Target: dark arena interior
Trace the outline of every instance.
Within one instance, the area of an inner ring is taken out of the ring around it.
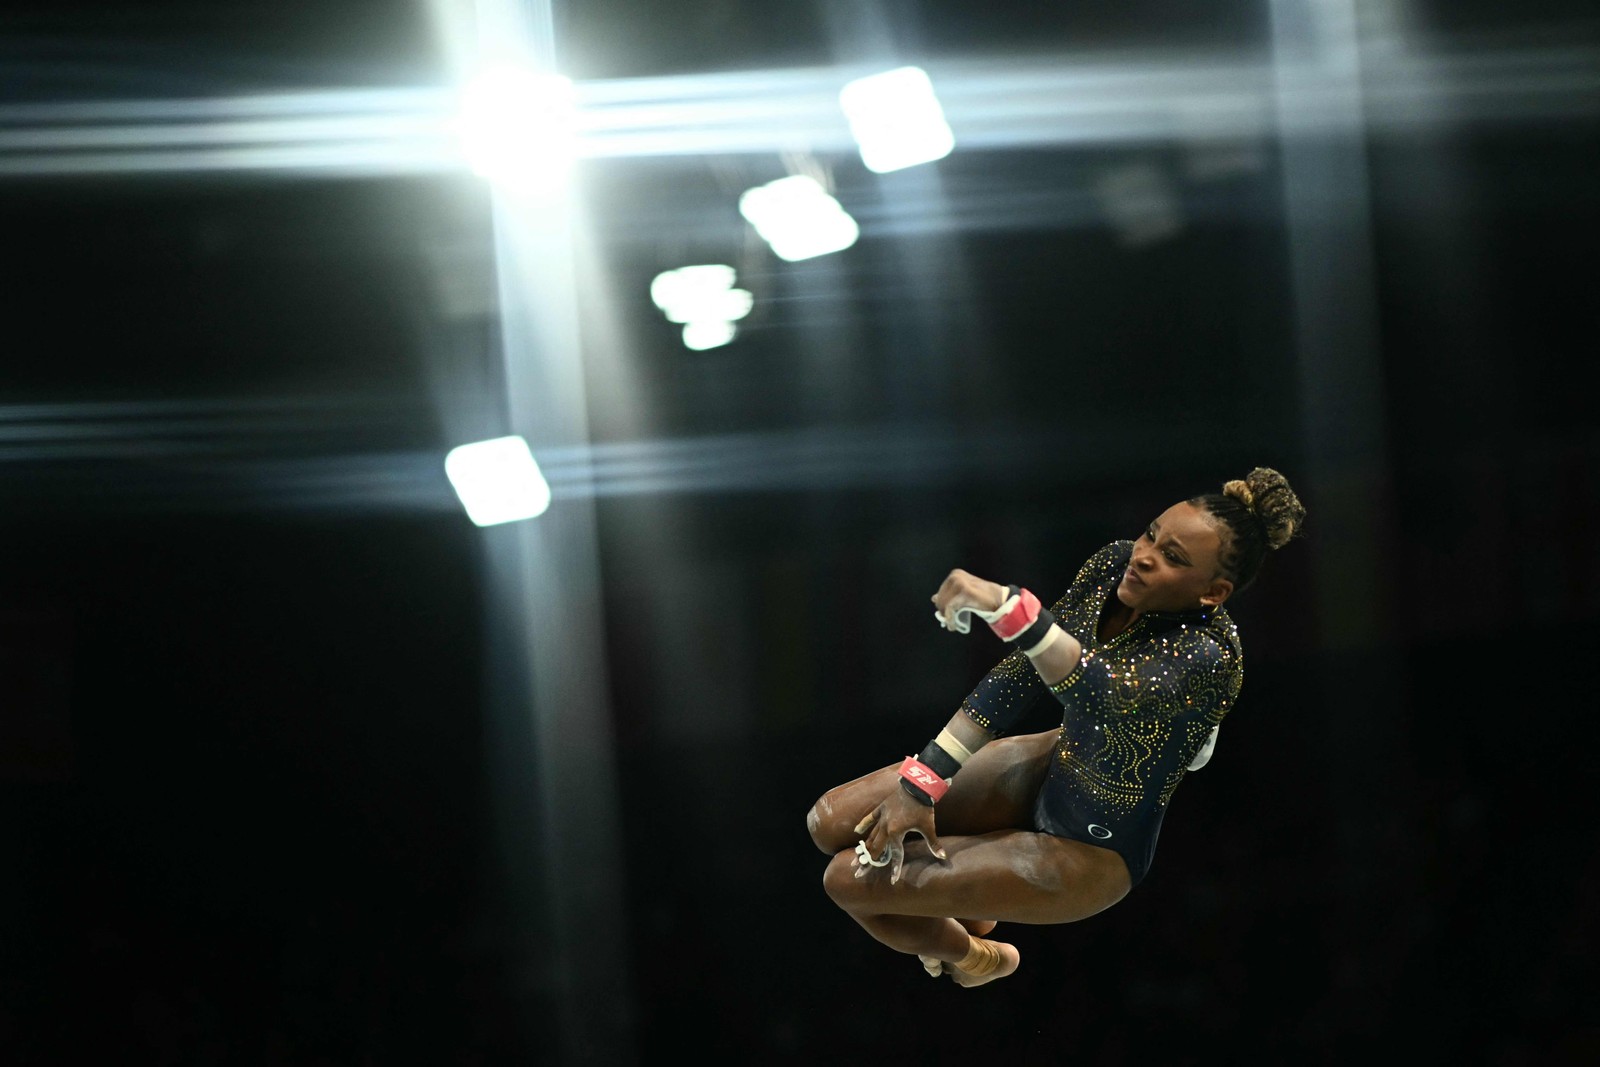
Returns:
[[[18,2],[0,21],[0,1042],[0,1064],[300,1067],[842,1063],[902,1058],[1083,1067],[1406,1063],[1522,1067],[1600,1063],[1600,854],[1593,827],[1590,663],[1600,642],[1600,421],[1596,415],[1600,15],[1578,0],[1227,0],[1212,4],[915,0],[450,0]],[[1210,760],[1174,794],[1149,876],[1113,909],[1067,925],[1001,924],[1023,963],[1005,980],[963,989],[875,941],[829,898],[805,814],[827,789],[918,752],[1005,651],[990,633],[942,631],[928,600],[952,568],[1059,596],[1094,550],[1258,465],[1283,471],[1308,509],[1306,526],[1228,606],[1242,636],[1246,677]],[[492,502],[528,508],[480,521],[455,460],[510,441]],[[845,107],[891,72],[904,92],[870,120]]]

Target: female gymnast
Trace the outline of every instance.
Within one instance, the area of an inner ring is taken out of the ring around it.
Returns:
[[[827,895],[874,938],[897,951],[920,956],[926,972],[971,988],[1013,974],[1021,961],[1015,945],[985,938],[1000,921],[1050,925],[1084,919],[1116,904],[1146,876],[1164,815],[1180,780],[1209,760],[1222,721],[1243,683],[1239,632],[1222,605],[1253,581],[1267,552],[1281,547],[1302,530],[1306,512],[1283,474],[1258,467],[1245,478],[1167,508],[1135,541],[1117,540],[1093,554],[1064,595],[1048,609],[1029,591],[952,570],[931,598],[941,627],[965,634],[975,614],[1011,649],[921,752],[832,789],[808,812],[807,827],[818,848],[832,857],[823,876]],[[1062,709],[1059,729],[1005,738],[1007,729],[1052,698]]]

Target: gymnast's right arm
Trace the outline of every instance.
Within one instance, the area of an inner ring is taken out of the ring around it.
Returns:
[[[892,863],[891,882],[899,881],[905,836],[913,831],[924,837],[937,857],[945,856],[936,836],[933,808],[963,764],[999,733],[985,728],[963,708],[954,714],[941,732],[915,757],[907,757],[900,768],[899,786],[855,827],[868,858],[882,854],[884,862]],[[1081,661],[1082,647],[1078,640],[1054,623],[1054,616],[1028,591],[989,582],[960,569],[950,572],[933,598],[940,622],[948,628],[966,629],[957,621],[962,612],[973,612],[986,620],[996,635],[1022,649],[1047,687],[1068,677]],[[868,872],[864,864],[857,869],[858,877]]]
[[[932,599],[941,622],[948,628],[953,628],[958,613],[970,610],[986,620],[995,634],[1008,643],[1023,650],[1046,686],[1052,685],[1068,677],[1081,660],[1083,650],[1080,642],[1063,628],[1055,625],[1054,615],[1027,590],[983,580],[961,569],[950,572]]]
[[[970,612],[985,620],[994,634],[1023,654],[1010,655],[992,672],[915,760],[908,760],[901,773],[901,790],[927,806],[934,803],[960,768],[979,749],[1012,726],[1043,691],[1039,684],[1024,680],[1033,672],[1045,688],[1068,678],[1082,662],[1082,643],[1055,622],[1055,615],[1028,590],[983,580],[959,568],[950,572],[932,598],[941,625],[964,632],[968,627],[962,613]],[[1024,656],[1033,669],[1030,673],[1022,664]]]

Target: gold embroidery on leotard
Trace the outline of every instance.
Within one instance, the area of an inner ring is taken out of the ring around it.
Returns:
[[[1099,618],[1120,579],[1131,543],[1116,542],[1101,549],[1084,565],[1069,591],[1051,607],[1060,625],[1083,643],[1085,653],[1069,677],[1046,688],[1022,652],[1008,654],[962,704],[968,715],[987,731],[1004,731],[1048,693],[1060,701],[1063,717],[1056,748],[1058,766],[1099,809],[1127,816],[1147,804],[1165,808],[1209,734],[1233,705],[1242,685],[1243,657],[1236,626],[1223,608],[1176,614],[1147,614],[1106,642],[1098,641]]]

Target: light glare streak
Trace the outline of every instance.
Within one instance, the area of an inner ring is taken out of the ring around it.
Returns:
[[[370,425],[351,425],[357,409],[331,401],[306,405],[283,402],[234,405],[237,413],[257,412],[258,421],[228,414],[227,405],[139,404],[0,407],[0,423],[26,416],[50,427],[48,434],[0,437],[0,478],[15,511],[33,501],[69,500],[75,506],[113,511],[142,508],[212,512],[324,510],[444,513],[461,509],[436,448],[383,446],[368,439],[375,429],[391,440],[425,415],[402,405],[367,412]],[[1058,477],[1060,451],[1091,447],[1115,427],[1083,424],[1064,442],[1059,425],[964,425],[881,424],[570,445],[540,445],[537,465],[552,496],[564,500],[729,493],[901,488]],[[1158,471],[1169,455],[1206,427],[1197,423],[1165,426],[1114,457],[1132,473]],[[73,425],[94,412],[108,420],[97,428]],[[1241,454],[1263,443],[1240,441]]]
[[[298,170],[359,172],[452,170],[467,167],[454,129],[456,93],[421,89],[360,89],[190,99],[81,102],[0,106],[0,176]],[[1251,138],[1273,135],[1284,120],[1303,133],[1337,126],[1344,112],[1339,88],[1313,66],[1289,75],[1257,55],[1063,55],[1045,60],[950,60],[934,68],[941,107],[958,143],[972,150],[1124,143],[1185,136],[1200,108],[1212,135]],[[579,83],[574,86],[574,154],[578,159],[806,151],[854,152],[857,145],[839,105],[839,89],[863,72],[822,67]],[[1367,127],[1380,135],[1434,122],[1513,122],[1600,113],[1600,48],[1514,45],[1428,53],[1363,41],[1362,73]]]
[[[513,184],[524,189],[553,189],[565,182],[575,155],[573,84],[565,77],[513,66],[498,66],[480,73],[463,89],[459,122],[463,153],[474,172],[493,181]]]

